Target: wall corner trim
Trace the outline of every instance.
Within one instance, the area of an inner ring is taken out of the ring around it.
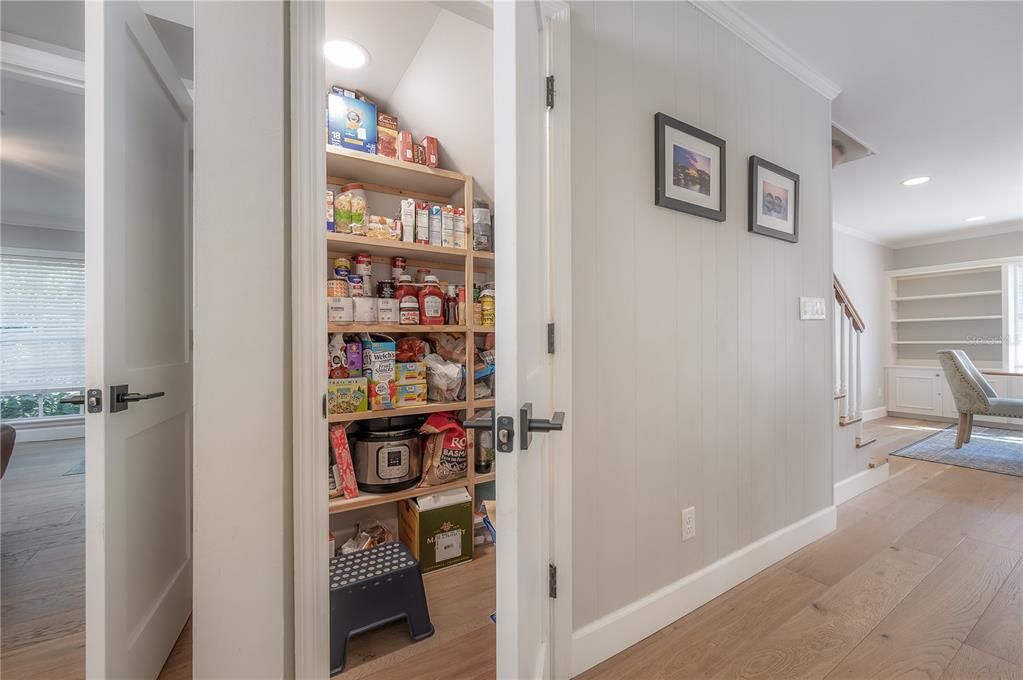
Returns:
[[[798,521],[761,538],[713,563],[574,631],[572,638],[572,675],[576,676],[663,628],[797,550],[825,536],[836,528],[837,515],[835,506],[828,506]]]
[[[890,466],[886,463],[877,467],[865,470],[838,482],[834,486],[834,505],[839,505],[888,480],[890,472]]]
[[[763,55],[805,84],[829,100],[834,100],[841,91],[841,87],[815,70],[787,47],[744,13],[730,0],[720,0],[709,2],[689,0],[696,8],[722,25]]]

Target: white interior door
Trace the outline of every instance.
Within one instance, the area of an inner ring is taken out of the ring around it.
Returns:
[[[551,318],[547,209],[544,79],[545,56],[540,8],[536,2],[494,2],[494,42],[495,94],[495,203],[501,232],[496,240],[497,343],[500,371],[497,383],[497,415],[514,419],[514,439],[511,451],[498,451],[497,648],[497,678],[520,680],[551,677],[549,573],[551,524],[550,463],[550,435],[533,432],[531,439],[522,417],[522,406],[531,403],[533,419],[550,419],[556,405],[552,404],[552,360],[547,351],[547,322]]]
[[[86,673],[93,678],[155,678],[191,610],[191,185],[190,181],[191,101],[144,13],[135,2],[85,3],[85,139],[86,385],[102,392],[102,412],[86,415]],[[112,396],[116,385],[132,393],[164,393],[149,399],[120,401]]]

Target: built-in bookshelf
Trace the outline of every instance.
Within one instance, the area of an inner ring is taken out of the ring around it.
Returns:
[[[891,272],[888,278],[889,322],[889,364],[906,365],[936,365],[936,352],[940,349],[963,349],[979,367],[1001,367],[1004,362],[1008,344],[1003,341],[1006,331],[1005,264],[981,264]]]

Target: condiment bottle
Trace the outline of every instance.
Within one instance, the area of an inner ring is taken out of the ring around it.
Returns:
[[[466,291],[465,286],[460,285],[457,289],[457,324],[464,325],[467,323],[466,318]]]
[[[399,302],[399,323],[405,325],[418,325],[420,322],[420,306],[417,288],[411,281],[410,275],[401,275],[399,279],[398,285],[395,291],[395,296]]]
[[[458,313],[457,290],[456,285],[447,285],[447,294],[445,298],[445,321],[447,324],[454,325],[458,324]]]
[[[427,275],[424,282],[419,291],[419,308],[420,324],[427,325],[444,325],[444,295],[438,283],[437,277],[433,275]]]

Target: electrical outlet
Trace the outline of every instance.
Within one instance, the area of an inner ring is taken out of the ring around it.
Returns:
[[[682,510],[682,540],[685,541],[689,540],[695,537],[696,533],[696,526],[695,507],[690,507]]]

